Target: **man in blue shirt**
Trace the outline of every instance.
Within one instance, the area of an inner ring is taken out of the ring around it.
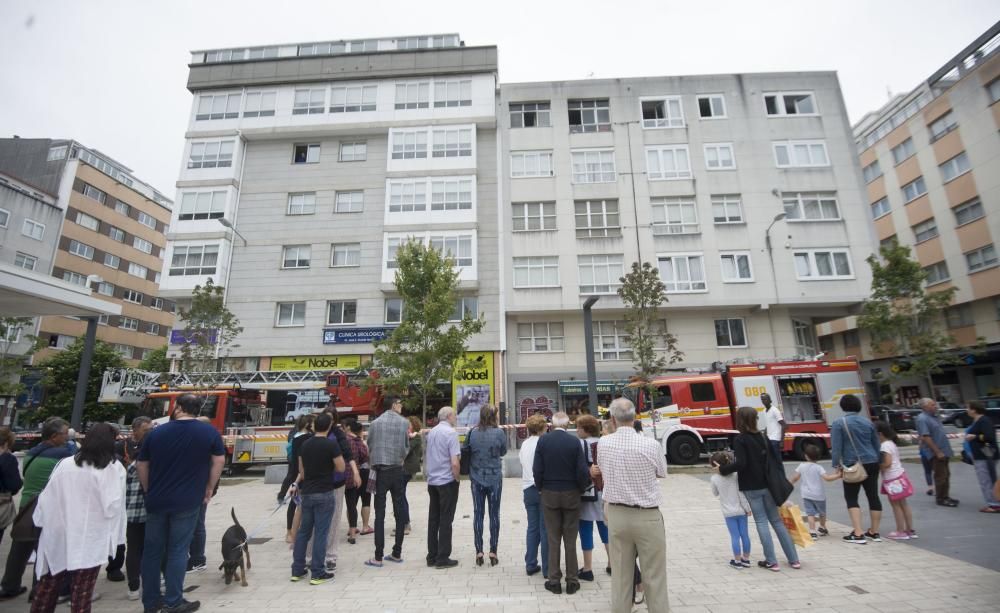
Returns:
[[[425,466],[429,499],[428,526],[428,552],[426,558],[427,565],[442,569],[457,566],[458,562],[450,558],[452,547],[452,526],[456,509],[459,488],[460,460],[461,452],[457,433],[454,428],[457,418],[455,410],[447,406],[440,409],[438,413],[438,424],[428,433]]]
[[[922,411],[917,417],[915,421],[920,439],[920,452],[922,457],[931,460],[934,476],[936,501],[939,506],[956,507],[959,501],[949,497],[950,479],[949,460],[954,453],[940,420],[937,415],[938,406],[936,401],[930,398],[923,398],[917,402]]]
[[[177,398],[170,422],[156,428],[147,435],[140,449],[136,469],[144,491],[147,515],[141,575],[143,605],[146,612],[186,613],[198,610],[200,603],[183,600],[183,586],[189,549],[202,506],[210,501],[225,463],[225,448],[221,437],[214,427],[196,419],[200,411],[201,399],[190,393]],[[166,594],[160,595],[160,570],[165,556],[166,560],[164,570]]]

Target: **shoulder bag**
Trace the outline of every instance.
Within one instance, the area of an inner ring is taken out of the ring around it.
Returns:
[[[765,476],[767,488],[775,502],[779,506],[783,504],[790,496],[795,487],[789,482],[784,472],[782,464],[774,461],[767,439],[761,433],[760,438],[764,446],[763,450],[765,461]]]
[[[41,490],[35,497],[20,509],[15,516],[11,525],[11,540],[17,542],[36,542],[40,534],[40,528],[35,527],[33,520],[33,514],[36,507]],[[36,453],[25,465],[23,472],[24,477],[27,477],[27,473],[30,466],[38,456]]]
[[[604,488],[598,488],[596,483],[593,479],[593,473],[591,470],[591,485],[581,493],[581,502],[596,502],[598,499],[598,491]],[[593,466],[596,459],[592,454],[592,449],[596,451],[596,442],[592,446],[588,444],[586,440],[581,440],[588,466]]]
[[[853,465],[849,466],[843,466],[843,474],[842,478],[845,483],[859,483],[863,482],[869,477],[863,465],[848,424],[845,417],[842,421],[845,430],[853,448],[857,459]]]

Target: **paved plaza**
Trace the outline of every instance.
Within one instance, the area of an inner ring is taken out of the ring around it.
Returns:
[[[414,531],[404,542],[404,563],[373,570],[361,563],[373,554],[372,536],[361,537],[355,546],[342,542],[335,582],[320,586],[289,582],[290,551],[284,541],[284,508],[268,520],[277,488],[255,475],[225,480],[208,512],[208,571],[187,578],[188,598],[202,601],[202,610],[260,612],[335,610],[353,612],[503,612],[610,611],[610,578],[603,571],[607,559],[603,551],[595,551],[596,582],[586,583],[578,594],[555,596],[544,590],[542,576],[525,577],[523,555],[525,521],[519,479],[506,479],[504,485],[499,567],[475,567],[472,543],[471,499],[467,483],[463,483],[455,524],[455,557],[462,563],[456,569],[438,570],[424,566],[427,495],[423,482],[409,484]],[[668,576],[672,610],[676,613],[734,613],[746,611],[873,612],[922,611],[996,612],[1000,594],[1000,573],[908,544],[888,541],[859,546],[838,542],[845,530],[840,524],[831,524],[832,535],[801,553],[803,568],[797,571],[784,565],[780,574],[756,569],[733,570],[727,567],[729,540],[719,508],[703,475],[672,474],[662,482],[668,549]],[[229,508],[234,505],[242,524],[250,531],[263,524],[257,536],[268,541],[252,546],[249,587],[225,586],[220,570],[219,537],[229,524]],[[141,611],[141,603],[125,600],[126,585],[108,583],[102,574],[97,590],[102,596],[94,611]],[[15,613],[29,611],[25,598],[3,604],[4,612]],[[760,553],[755,530],[751,529],[755,561]],[[6,557],[10,540],[4,540],[1,557]],[[841,499],[831,497],[831,506],[842,504]]]

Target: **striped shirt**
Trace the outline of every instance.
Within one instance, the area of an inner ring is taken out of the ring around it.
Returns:
[[[660,506],[662,502],[661,490],[657,479],[666,476],[666,462],[660,446],[657,442],[636,432],[630,427],[618,427],[615,433],[601,438],[597,461],[603,477],[604,488],[602,494],[605,502],[645,508],[655,508]]]

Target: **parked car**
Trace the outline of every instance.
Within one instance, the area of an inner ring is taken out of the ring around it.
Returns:
[[[990,419],[994,426],[1000,427],[1000,397],[996,396],[992,396],[988,397],[983,397],[979,398],[979,401],[983,402],[986,409],[986,414]]]
[[[938,415],[943,423],[953,425],[959,428],[967,427],[971,422],[971,418],[969,418],[966,412],[966,407],[953,402],[942,401],[938,403],[939,408]]]
[[[893,404],[894,405],[872,405],[871,410],[872,420],[887,421],[897,432],[902,431],[914,430],[915,426],[914,419],[920,411],[916,408]]]

